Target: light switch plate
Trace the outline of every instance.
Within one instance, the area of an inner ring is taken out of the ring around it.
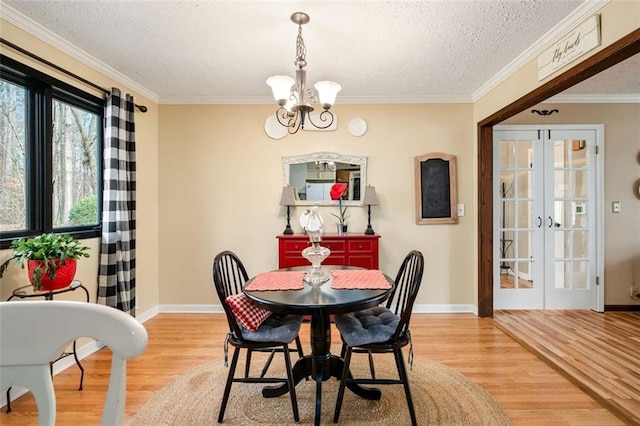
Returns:
[[[460,216],[464,216],[465,214],[465,208],[464,204],[457,204],[457,215]]]
[[[621,202],[619,201],[613,201],[612,204],[612,213],[621,213]]]

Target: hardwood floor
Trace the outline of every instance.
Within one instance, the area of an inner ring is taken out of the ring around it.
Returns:
[[[495,311],[494,320],[497,326],[534,353],[606,407],[630,424],[640,425],[640,313],[624,312],[614,312],[600,313],[589,311],[510,311]]]
[[[503,407],[515,425],[622,425],[622,421],[577,387],[497,328],[493,319],[477,317],[471,314],[413,314],[412,322],[413,349],[418,362],[420,357],[427,357],[457,370],[486,389]],[[179,376],[210,359],[223,357],[223,343],[227,328],[226,320],[222,314],[161,314],[144,323],[150,336],[148,348],[142,356],[128,363],[126,415],[129,419],[159,390]],[[77,391],[78,371],[74,366],[54,377],[57,398],[57,425],[82,425],[99,424],[110,367],[110,350],[103,349],[82,361],[86,369],[84,391]],[[13,413],[6,414],[4,408],[0,414],[0,425],[33,425],[37,423],[37,411],[31,394],[27,394],[12,403]],[[304,344],[309,338],[309,326],[306,322],[302,327],[301,338]],[[339,337],[333,329],[333,352],[339,352]]]

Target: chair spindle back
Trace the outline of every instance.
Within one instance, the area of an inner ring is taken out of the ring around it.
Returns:
[[[424,258],[421,252],[414,250],[406,255],[398,271],[395,281],[395,287],[385,306],[401,318],[399,325],[394,334],[394,339],[397,339],[400,335],[408,329],[413,305],[421,284],[424,268]]]
[[[238,338],[242,338],[242,333],[240,328],[231,309],[225,301],[228,296],[239,294],[242,290],[243,285],[248,281],[248,275],[246,269],[237,255],[230,251],[223,251],[214,257],[213,266],[213,279],[217,294],[224,309],[226,314],[230,329]]]

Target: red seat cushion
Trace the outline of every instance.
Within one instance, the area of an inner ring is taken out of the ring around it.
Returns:
[[[264,321],[272,312],[258,307],[251,303],[244,293],[239,293],[239,294],[226,297],[226,302],[230,307],[234,314],[239,324],[248,330],[252,331],[256,331]]]

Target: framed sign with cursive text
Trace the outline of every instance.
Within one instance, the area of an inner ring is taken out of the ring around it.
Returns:
[[[566,65],[595,48],[601,44],[600,15],[594,15],[582,23],[561,39],[543,52],[537,58],[538,79],[540,81],[562,68]]]

